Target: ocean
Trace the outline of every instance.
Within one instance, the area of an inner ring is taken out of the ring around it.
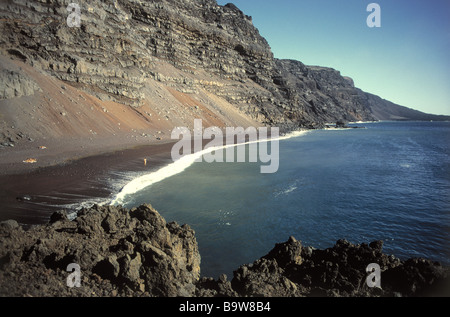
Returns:
[[[188,159],[134,181],[133,186],[126,186],[118,196],[121,204],[129,208],[149,202],[166,220],[188,225],[195,230],[201,256],[201,275],[217,278],[222,272],[231,278],[234,270],[265,255],[278,243],[285,242],[292,235],[305,246],[324,248],[332,247],[339,238],[358,244],[384,240],[383,252],[400,258],[423,257],[450,265],[450,122],[376,122],[355,124],[365,129],[337,129],[308,131],[279,141],[279,170],[274,174],[260,174],[260,163],[220,163],[194,162]]]

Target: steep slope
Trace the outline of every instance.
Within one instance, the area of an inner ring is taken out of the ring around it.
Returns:
[[[131,106],[139,106],[150,97],[146,93],[147,79],[152,79],[185,93],[193,94],[204,88],[218,96],[243,105],[252,97],[251,89],[260,90],[256,95],[269,95],[263,88],[249,81],[249,77],[256,79],[259,73],[258,68],[264,73],[273,66],[273,57],[267,42],[260,36],[249,19],[233,6],[220,7],[213,1],[152,1],[146,2],[127,0],[106,2],[96,1],[82,4],[81,28],[69,28],[66,23],[66,1],[26,1],[17,0],[2,4],[2,44],[3,52],[14,55],[53,76],[104,100],[111,100]],[[167,72],[164,63],[172,64],[178,72]],[[261,81],[270,75],[261,76]]]
[[[292,115],[301,116],[296,118],[297,121],[306,120],[320,122],[332,122],[340,119],[344,119],[348,121],[375,120],[369,108],[365,107],[365,102],[364,93],[354,87],[353,82],[350,78],[341,76],[339,72],[333,69],[329,68],[314,66],[307,66],[298,61],[290,60],[277,60],[277,64],[281,74],[279,79],[280,89],[284,92],[284,96],[288,101],[291,106],[290,110]]]
[[[367,99],[367,103],[370,109],[374,116],[378,120],[402,120],[433,121],[446,121],[450,120],[450,116],[429,114],[425,113],[409,108],[395,104],[387,100],[383,99],[378,96],[368,93],[364,93]]]
[[[1,173],[21,170],[25,167],[22,161],[32,157],[38,162],[27,167],[29,169],[62,163],[67,160],[142,145],[171,141],[171,132],[175,126],[193,128],[194,119],[202,119],[204,127],[211,126],[223,127],[228,126],[257,126],[258,124],[225,100],[201,88],[196,95],[184,93],[158,81],[148,79],[148,86],[144,88],[148,98],[138,107],[132,107],[110,100],[102,100],[84,91],[58,79],[19,60],[0,55],[1,81],[0,96],[0,167]],[[167,72],[174,69],[169,65],[163,65]]]
[[[0,80],[0,126],[3,146],[17,145],[30,140],[70,138],[72,143],[77,137],[81,147],[88,140],[115,138],[111,143],[133,144],[169,138],[169,133],[174,126],[192,127],[194,118],[204,119],[204,126],[247,126],[265,125],[278,126],[284,131],[301,127],[314,128],[339,119],[350,121],[385,119],[414,119],[431,117],[411,112],[355,88],[351,79],[342,77],[338,71],[329,68],[305,65],[297,61],[275,59],[267,42],[253,25],[252,19],[230,3],[221,7],[213,0],[164,0],[142,1],[137,0],[79,1],[81,12],[81,27],[69,27],[67,21],[69,13],[66,0],[9,0],[0,2]],[[99,143],[91,145],[93,149],[99,148]]]
[[[214,0],[194,1],[148,1],[120,0],[108,2],[94,1],[81,3],[81,28],[69,28],[66,19],[69,14],[65,1],[35,1],[16,0],[3,3],[0,8],[3,17],[1,25],[3,53],[15,56],[54,77],[103,100],[110,100],[137,108],[153,96],[148,94],[149,80],[154,80],[181,92],[194,95],[203,89],[227,101],[262,124],[292,127],[300,126],[314,126],[324,120],[340,118],[346,114],[346,109],[338,106],[339,100],[333,101],[334,96],[315,88],[308,92],[300,86],[292,86],[280,79],[289,74],[295,76],[297,70],[290,74],[293,63],[276,61],[267,42],[253,25],[252,20],[233,5],[219,6]],[[369,119],[363,104],[356,103],[355,119]],[[304,94],[313,95],[318,91],[321,95],[313,106],[310,99],[302,98]],[[320,71],[310,70],[317,75],[307,78],[313,81],[321,81]],[[168,73],[164,64],[171,64],[177,71]],[[327,111],[336,104],[335,113]]]

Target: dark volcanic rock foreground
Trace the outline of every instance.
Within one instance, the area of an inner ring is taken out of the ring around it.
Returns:
[[[266,255],[251,264],[240,266],[230,282],[224,274],[217,280],[200,276],[200,256],[194,231],[187,225],[180,226],[176,223],[167,223],[160,214],[148,204],[130,210],[112,206],[97,206],[79,211],[75,220],[68,220],[64,211],[53,214],[48,224],[35,226],[25,229],[12,220],[0,223],[0,296],[98,296],[209,297],[219,296],[234,297],[254,296],[263,297],[322,296],[449,296],[449,270],[438,263],[423,259],[410,259],[406,261],[382,253],[382,241],[376,241],[369,244],[354,245],[345,240],[340,240],[331,248],[320,250],[302,246],[301,242],[290,236],[287,242],[278,244]],[[370,263],[377,263],[381,269],[381,288],[368,288],[366,268]],[[67,268],[72,262],[79,266],[80,287],[73,286],[75,270]]]

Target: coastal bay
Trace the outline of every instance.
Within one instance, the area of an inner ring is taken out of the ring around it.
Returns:
[[[424,23],[418,32],[409,32],[416,27],[398,15],[392,27],[366,29],[364,7],[336,5],[334,1],[320,7],[320,16],[340,17],[341,23],[313,16],[316,3],[279,2],[269,11],[269,2],[242,11],[234,4],[215,0],[97,1],[68,5],[66,0],[36,1],[13,0],[0,2],[0,296],[170,297],[200,297],[388,297],[449,296],[450,236],[450,125],[446,99],[445,47],[430,45],[443,36],[433,24],[446,6],[441,3],[430,6],[403,6],[419,15]],[[225,131],[264,131],[275,128],[280,140],[270,144],[247,134],[249,145],[228,143]],[[321,67],[291,58],[307,56],[328,60]],[[370,86],[379,96],[362,89],[363,78],[370,79]],[[311,30],[295,23],[315,21]],[[338,61],[350,61],[350,68],[334,69],[343,65]],[[181,149],[190,155],[174,161]],[[273,45],[264,35],[277,33]],[[370,59],[363,52],[374,52],[378,53]],[[408,107],[395,103],[408,100]],[[205,150],[206,144],[219,146]]]

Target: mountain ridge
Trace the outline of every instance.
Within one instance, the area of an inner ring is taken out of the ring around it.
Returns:
[[[322,128],[325,123],[339,120],[354,121],[399,120],[448,120],[450,116],[434,116],[399,106],[355,87],[352,79],[331,68],[305,65],[299,61],[275,59],[269,44],[253,24],[252,19],[231,3],[220,7],[215,0],[188,1],[160,0],[142,2],[137,0],[81,1],[81,27],[67,26],[67,0],[10,0],[0,3],[0,37],[2,61],[0,103],[2,110],[1,125],[2,144],[21,141],[20,133],[32,139],[62,137],[69,135],[94,138],[104,135],[118,135],[126,131],[133,136],[151,131],[152,140],[161,138],[157,133],[163,131],[166,138],[173,127],[180,126],[191,127],[195,118],[204,119],[205,126],[254,125],[277,126],[284,132],[300,128]],[[42,81],[57,82],[56,86],[45,88],[43,84],[37,84],[24,69],[29,66],[42,77]],[[108,125],[100,125],[90,122],[83,113],[85,107],[103,109],[92,114],[100,121],[108,121]],[[66,90],[60,87],[69,87],[73,95],[84,97],[46,100],[46,95],[63,95]],[[112,119],[112,108],[120,108],[128,122],[123,122],[118,114]],[[48,126],[56,123],[57,132],[49,131]],[[69,119],[64,108],[73,109]]]

